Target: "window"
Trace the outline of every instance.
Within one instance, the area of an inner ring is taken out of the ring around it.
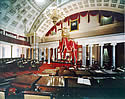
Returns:
[[[0,34],[3,34],[3,30],[1,28],[0,30]]]
[[[112,24],[113,22],[112,16],[108,17],[103,16],[101,19],[101,25],[103,25]]]

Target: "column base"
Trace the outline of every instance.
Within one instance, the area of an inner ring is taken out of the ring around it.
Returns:
[[[86,65],[82,65],[82,67],[86,67]]]
[[[45,61],[42,63],[47,63]]]

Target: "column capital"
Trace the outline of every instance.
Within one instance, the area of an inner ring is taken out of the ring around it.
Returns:
[[[99,43],[99,46],[104,46],[104,43]]]
[[[113,46],[116,46],[117,44],[118,43],[114,42],[110,44]]]
[[[88,44],[82,44],[82,46],[86,46]]]
[[[53,47],[53,49],[56,49],[56,47]]]
[[[92,47],[93,47],[93,44],[90,44],[87,46]]]

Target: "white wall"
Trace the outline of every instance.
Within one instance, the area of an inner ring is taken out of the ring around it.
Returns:
[[[0,58],[2,58],[2,45],[0,43]]]
[[[11,58],[11,46],[9,45],[5,45],[3,46],[5,50],[4,52],[5,54],[3,55],[6,55],[2,58]]]
[[[4,45],[6,44],[2,45],[4,44],[0,44],[0,58],[11,58],[11,46],[9,45]]]
[[[18,54],[17,52],[18,47],[17,46],[13,46],[12,49],[12,58],[18,57],[19,55],[18,56],[19,52]]]
[[[11,58],[11,45],[12,47],[12,58],[20,57],[22,53],[23,55],[24,53],[25,59],[26,57],[26,49],[29,47],[15,44],[11,44],[6,42],[0,42],[0,58]]]
[[[91,16],[90,14],[90,21],[88,24],[88,15],[84,17],[80,16],[80,20],[79,29],[74,31],[71,31],[70,33],[70,24],[68,27],[68,20],[67,22],[63,22],[63,29],[65,27],[69,28],[67,30],[70,34],[75,33],[83,33],[88,31],[96,27],[99,27],[99,15],[98,14],[95,16]],[[58,31],[59,28],[60,30],[61,26],[62,25],[58,26],[57,27],[57,34],[60,34],[61,31]],[[55,30],[54,29],[54,31],[55,31]]]

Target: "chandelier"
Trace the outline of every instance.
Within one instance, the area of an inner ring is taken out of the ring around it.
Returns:
[[[58,22],[58,20],[63,18],[64,16],[63,12],[60,11],[60,9],[56,8],[52,9],[51,8],[50,14],[50,18],[52,21],[54,25]]]

